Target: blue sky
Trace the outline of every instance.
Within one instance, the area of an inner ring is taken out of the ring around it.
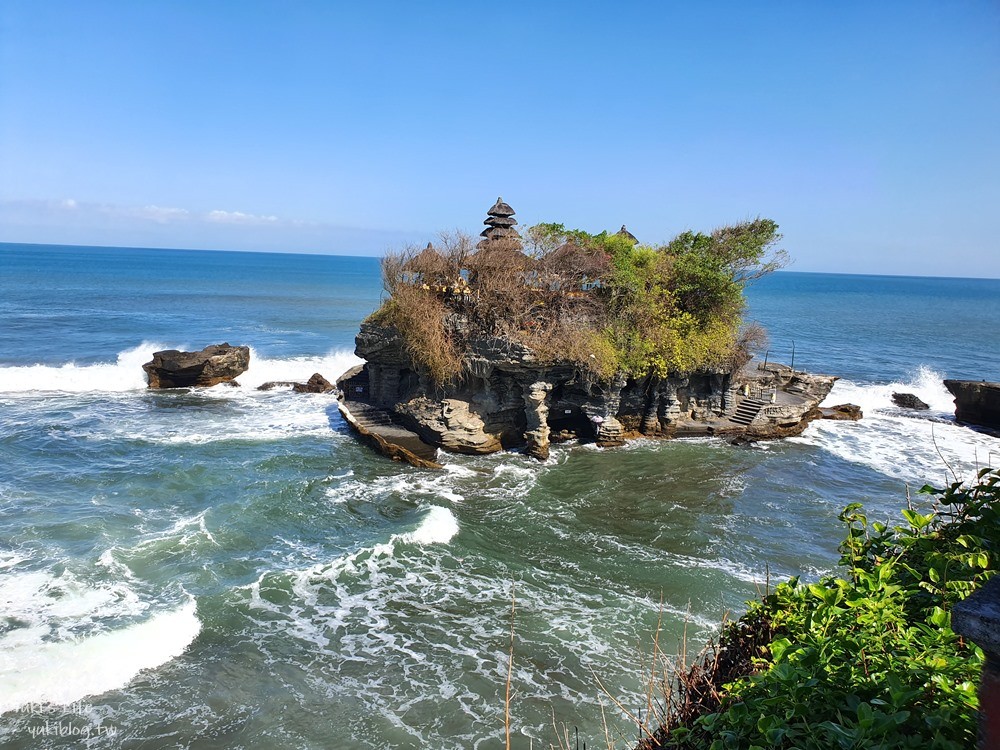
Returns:
[[[1000,192],[1000,4],[993,2],[558,3],[63,2],[7,0],[0,5],[0,241],[372,254],[454,228],[475,232],[498,194],[514,206],[522,223],[553,220],[594,231],[626,224],[642,241],[654,242],[760,214],[778,220],[795,270],[1000,277],[997,222]]]

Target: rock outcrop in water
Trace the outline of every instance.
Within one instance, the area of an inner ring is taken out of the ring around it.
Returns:
[[[466,340],[465,377],[447,386],[435,386],[408,355],[403,341],[396,329],[365,322],[356,338],[356,354],[368,361],[361,371],[353,373],[343,398],[388,415],[396,423],[418,435],[425,443],[458,453],[481,454],[519,447],[538,459],[547,458],[553,433],[561,440],[577,438],[605,447],[620,446],[629,438],[644,436],[662,438],[713,435],[742,435],[756,440],[798,435],[810,421],[823,417],[818,408],[837,378],[798,372],[781,365],[749,365],[735,372],[708,372],[634,378],[621,374],[603,381],[572,364],[540,364],[530,349],[504,338],[479,338]]]
[[[863,410],[857,405],[848,403],[820,409],[823,419],[838,421],[857,421],[863,418]]]
[[[336,386],[319,373],[314,373],[305,383],[290,381],[267,381],[256,388],[260,391],[267,391],[281,387],[290,387],[295,393],[329,393],[336,390]]]
[[[904,408],[916,410],[929,410],[930,406],[914,394],[908,393],[894,393],[892,395],[892,400],[895,405]]]
[[[248,346],[231,346],[227,343],[208,346],[198,352],[184,352],[176,350],[167,350],[155,352],[152,360],[142,366],[147,375],[149,388],[160,389],[191,387],[208,387],[223,383],[237,384],[233,380],[249,368],[250,352]]]
[[[952,394],[955,398],[956,410],[956,419],[961,422],[988,427],[994,429],[1000,429],[1000,383],[981,381],[959,380],[945,380],[944,385]]]

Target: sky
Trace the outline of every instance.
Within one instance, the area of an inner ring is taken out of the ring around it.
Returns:
[[[0,5],[0,241],[376,255],[454,229],[477,233],[498,194],[512,205],[522,226],[548,220],[596,232],[625,225],[645,243],[665,242],[680,231],[710,229],[759,215],[778,221],[793,270],[1000,278],[1000,2],[615,2],[211,2],[69,2],[5,0]]]

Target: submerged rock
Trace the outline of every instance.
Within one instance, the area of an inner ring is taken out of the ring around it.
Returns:
[[[952,394],[955,398],[956,412],[956,420],[961,422],[988,427],[995,429],[1000,429],[1000,383],[981,381],[959,380],[945,380],[944,385]]]
[[[928,410],[930,406],[915,395],[910,393],[893,393],[892,395],[892,400],[895,405],[904,408],[916,410]]]
[[[198,352],[186,352],[175,350],[167,350],[155,352],[152,360],[142,366],[147,375],[149,388],[160,389],[191,387],[208,387],[222,383],[239,384],[232,383],[233,379],[245,372],[249,367],[250,353],[248,346],[231,346],[227,343],[208,346]]]
[[[290,388],[298,384],[292,381],[268,381],[255,388],[259,391],[269,391],[278,388],[286,387]]]

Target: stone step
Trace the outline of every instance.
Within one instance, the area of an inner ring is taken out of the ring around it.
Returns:
[[[749,425],[756,417],[765,404],[764,400],[748,398],[740,402],[734,412],[730,417],[730,421],[743,426]]]

